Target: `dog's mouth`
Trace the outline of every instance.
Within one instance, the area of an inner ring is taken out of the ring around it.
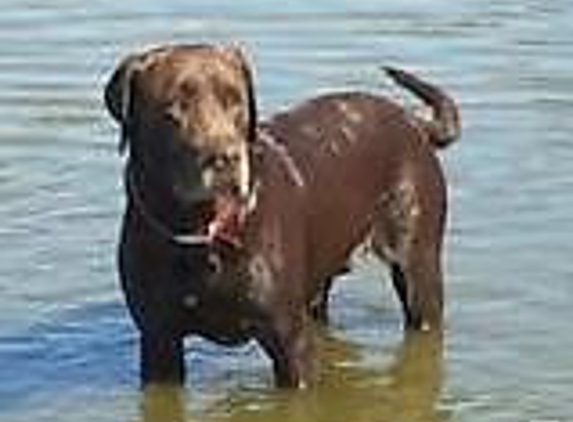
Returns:
[[[242,245],[242,237],[244,224],[246,216],[246,208],[240,199],[232,195],[220,195],[214,200],[213,207],[213,211],[206,225],[206,233],[208,238],[211,243],[223,243],[239,249]]]

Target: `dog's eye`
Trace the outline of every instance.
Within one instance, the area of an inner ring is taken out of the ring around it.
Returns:
[[[162,114],[162,116],[165,120],[166,121],[172,124],[175,124],[179,122],[181,113],[178,107],[170,106],[165,108]]]
[[[222,103],[225,108],[230,108],[234,106],[239,105],[241,101],[241,97],[240,92],[235,88],[230,86],[222,85],[217,86],[217,95],[220,99]]]
[[[180,88],[181,95],[181,99],[184,100],[191,101],[199,95],[199,89],[196,84],[192,83],[183,83]]]
[[[185,121],[185,117],[190,111],[191,105],[191,101],[184,99],[172,102],[165,107],[162,115],[167,121],[178,125]]]

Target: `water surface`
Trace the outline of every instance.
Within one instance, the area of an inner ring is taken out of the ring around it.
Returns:
[[[489,0],[349,1],[287,1],[176,0],[125,2],[106,0],[3,0],[0,18],[0,410],[0,420],[11,421],[167,421],[485,421],[573,420],[573,272],[572,219],[573,199],[573,4],[568,0],[525,0],[506,2]],[[160,42],[242,42],[256,64],[257,94],[264,115],[314,94],[336,88],[354,88],[386,93],[401,101],[412,102],[386,81],[377,66],[388,63],[416,70],[448,88],[461,104],[465,126],[462,140],[442,155],[451,190],[451,212],[447,244],[448,325],[443,338],[402,338],[398,309],[385,272],[367,258],[358,261],[356,271],[342,281],[336,291],[333,329],[321,339],[322,378],[318,389],[298,395],[273,390],[267,361],[255,347],[225,349],[203,341],[189,341],[190,382],[184,391],[154,390],[142,395],[137,388],[136,336],[124,309],[116,283],[114,249],[122,204],[121,159],[116,155],[117,131],[101,104],[102,85],[121,56]]]

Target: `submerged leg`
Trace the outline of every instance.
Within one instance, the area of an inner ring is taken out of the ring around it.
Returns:
[[[439,257],[427,251],[414,251],[404,264],[392,264],[392,279],[403,309],[406,329],[428,331],[441,328],[443,318],[443,284]]]
[[[184,355],[183,344],[183,339],[179,337],[175,336],[156,335],[145,333],[141,339],[141,380],[143,385],[154,383],[184,384],[185,379]]]
[[[262,330],[258,338],[260,344],[272,361],[275,383],[278,387],[289,388],[305,388],[312,381],[314,374],[312,319],[305,315],[293,317],[280,317],[273,320]]]
[[[392,280],[403,310],[406,329],[426,331],[441,328],[443,317],[443,279],[441,263],[441,250],[445,211],[445,192],[437,188],[428,192],[411,184],[404,184],[405,187],[397,192],[381,211],[372,235],[373,249],[382,259],[390,264]]]

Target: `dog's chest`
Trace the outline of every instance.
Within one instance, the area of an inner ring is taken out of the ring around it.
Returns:
[[[179,306],[184,311],[186,329],[192,333],[196,333],[216,342],[228,345],[243,343],[251,338],[256,317],[255,307],[252,301],[252,285],[247,266],[244,271],[241,263],[236,260],[229,261],[230,257],[215,254],[202,256],[201,262],[197,262],[197,258],[179,262],[179,268],[174,274],[177,278],[176,283],[184,287],[180,289]],[[203,270],[197,272],[198,267]]]

